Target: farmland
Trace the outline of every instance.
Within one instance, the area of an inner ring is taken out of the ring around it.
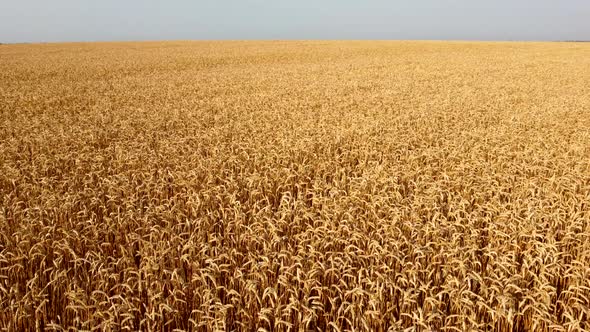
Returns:
[[[590,329],[590,43],[340,41],[249,41],[171,42],[0,45],[0,330],[124,330],[357,331],[439,330],[444,331],[581,331]]]

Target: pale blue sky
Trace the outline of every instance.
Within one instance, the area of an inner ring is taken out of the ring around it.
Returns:
[[[172,0],[168,1],[142,0],[0,0],[0,42],[40,42],[63,41],[195,39],[455,39],[480,40],[590,40],[590,0],[383,0],[296,0],[291,1],[237,0]]]

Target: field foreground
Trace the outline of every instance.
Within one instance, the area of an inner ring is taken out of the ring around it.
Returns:
[[[590,44],[564,43],[359,42],[184,42],[0,45],[0,330],[237,330],[250,331],[355,330],[394,331],[413,327],[418,330],[575,331],[590,330]]]

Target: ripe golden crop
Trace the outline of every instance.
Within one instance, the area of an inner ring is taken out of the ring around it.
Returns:
[[[395,331],[406,329],[452,331],[581,331],[590,329],[590,44],[572,43],[355,42],[175,42],[0,45],[0,329],[12,331],[36,330],[124,330]]]

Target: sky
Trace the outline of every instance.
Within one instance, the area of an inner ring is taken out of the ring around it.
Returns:
[[[0,43],[83,41],[139,40],[283,39],[406,39],[449,40],[590,40],[590,0],[350,0],[167,0],[50,0],[0,0]]]

